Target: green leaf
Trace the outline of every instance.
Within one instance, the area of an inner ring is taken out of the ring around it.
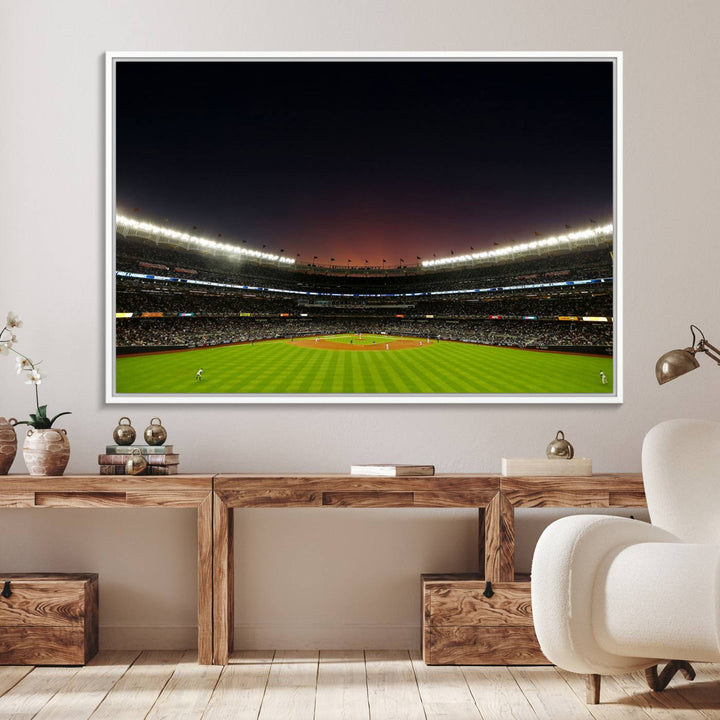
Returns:
[[[46,418],[47,416],[47,405],[42,405],[44,406],[38,406],[38,417],[41,418]]]
[[[60,417],[64,415],[72,414],[71,411],[66,411],[58,414],[53,417],[49,422],[49,423],[48,427],[52,427],[53,423]]]

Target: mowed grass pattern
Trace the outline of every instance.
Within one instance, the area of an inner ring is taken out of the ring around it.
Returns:
[[[453,342],[443,342],[397,350],[338,350],[302,347],[286,339],[248,344],[116,358],[116,393],[167,394],[328,394],[456,394],[613,393],[612,358],[490,347]],[[203,381],[196,381],[195,374],[202,367]],[[607,376],[608,384],[601,385],[600,371]]]

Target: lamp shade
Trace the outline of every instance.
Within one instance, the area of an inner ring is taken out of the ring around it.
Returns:
[[[659,384],[663,384],[675,378],[699,367],[699,363],[695,356],[695,351],[691,348],[677,349],[667,352],[658,359],[655,370],[657,380]]]

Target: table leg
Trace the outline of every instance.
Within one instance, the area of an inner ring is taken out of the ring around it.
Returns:
[[[198,507],[198,663],[202,665],[212,665],[213,631],[213,611],[212,602],[213,592],[212,561],[213,525],[212,508],[213,502],[212,493],[209,493]]]
[[[485,578],[485,538],[486,534],[485,519],[485,514],[486,508],[481,506],[478,510],[479,512],[478,535],[478,572],[481,577]]]
[[[234,577],[233,548],[234,510],[227,505],[217,493],[213,493],[214,498],[213,505],[214,520],[213,525],[214,550],[213,565],[213,623],[214,633],[213,664],[228,665],[230,652],[233,648],[234,620]]]
[[[514,559],[515,549],[514,526],[514,508],[505,495],[498,492],[485,509],[484,514],[485,537],[484,542],[485,560],[484,565],[485,579],[494,582],[512,582],[514,578]]]

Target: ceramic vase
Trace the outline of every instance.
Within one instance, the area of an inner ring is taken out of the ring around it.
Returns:
[[[7,475],[17,453],[17,437],[13,426],[14,419],[7,420],[3,417],[0,417],[0,475]]]
[[[23,446],[23,456],[30,475],[37,476],[57,476],[62,475],[68,463],[70,454],[70,446],[66,431],[62,429],[37,429],[30,427],[27,431]]]

